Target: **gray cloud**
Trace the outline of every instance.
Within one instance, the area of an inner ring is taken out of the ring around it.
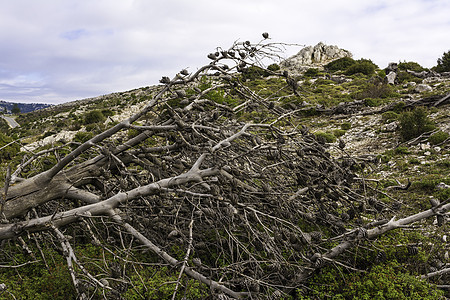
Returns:
[[[285,0],[216,1],[198,0],[194,2],[179,0],[154,1],[136,0],[107,1],[51,0],[0,0],[0,58],[0,100],[57,103],[155,84],[161,76],[172,76],[182,68],[193,70],[208,62],[206,54],[218,46],[229,47],[236,39],[259,41],[262,32],[267,31],[275,42],[280,42],[313,45],[321,41],[339,46],[353,52],[356,58],[370,58],[381,67],[385,67],[390,61],[416,61],[426,67],[432,67],[449,47],[448,42],[450,3],[446,0],[389,0],[370,1],[344,0],[324,0],[320,2]],[[295,53],[301,48],[293,46],[286,49],[286,57]]]

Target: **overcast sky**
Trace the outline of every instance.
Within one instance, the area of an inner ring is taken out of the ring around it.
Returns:
[[[271,41],[305,45],[314,45],[321,41],[330,45],[336,45],[352,52],[355,58],[370,58],[383,69],[390,62],[415,61],[426,67],[435,66],[437,59],[450,49],[450,0],[327,0],[315,1],[293,0],[228,0],[224,1],[202,0],[0,0],[0,100],[22,102],[59,103],[157,84],[162,75],[171,77],[184,67],[194,71],[208,62],[206,55],[217,47],[229,48],[235,40],[258,42],[262,32],[269,32]],[[294,46],[286,48],[286,57],[296,54],[302,47]]]

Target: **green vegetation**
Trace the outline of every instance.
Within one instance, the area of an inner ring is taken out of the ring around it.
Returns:
[[[355,60],[349,57],[344,57],[339,59],[338,59],[331,62],[326,65],[325,64],[325,69],[331,72],[341,71],[345,71],[351,66],[356,63]]]
[[[369,272],[365,273],[348,273],[336,269],[326,268],[314,276],[308,290],[304,289],[298,290],[298,299],[343,299],[405,299],[434,299],[438,300],[443,298],[443,292],[433,289],[431,285],[404,270],[400,264],[394,260],[388,263],[373,266]]]
[[[375,83],[373,79],[384,72],[369,60],[354,60],[350,58],[343,58],[330,63],[325,67],[327,72],[335,72],[350,80],[342,83],[333,82],[317,69],[313,68],[305,72],[303,77],[295,78],[304,81],[299,87],[300,96],[293,95],[284,78],[266,75],[281,70],[277,64],[268,65],[267,70],[257,67],[249,67],[240,75],[248,88],[257,93],[264,105],[242,109],[238,116],[238,122],[270,122],[276,119],[275,111],[280,114],[292,108],[299,109],[289,119],[278,122],[285,128],[307,126],[321,144],[336,142],[339,137],[350,135],[362,127],[372,129],[364,123],[365,119],[351,119],[352,115],[331,119],[320,110],[358,99],[369,107],[380,107],[398,101],[390,110],[378,115],[378,120],[374,127],[379,128],[384,124],[399,121],[398,133],[377,131],[385,140],[376,140],[373,145],[364,146],[365,153],[378,154],[382,164],[370,161],[370,172],[360,167],[361,174],[377,183],[367,182],[368,186],[382,189],[399,184],[391,178],[397,178],[404,183],[408,179],[413,183],[408,191],[396,191],[379,199],[391,210],[398,198],[408,205],[397,213],[402,215],[430,208],[427,199],[430,195],[444,202],[450,195],[450,189],[439,189],[435,186],[441,182],[450,184],[448,176],[449,160],[440,156],[449,154],[448,148],[442,147],[441,153],[432,146],[426,158],[417,158],[425,153],[416,146],[397,146],[400,139],[406,141],[437,128],[436,117],[430,118],[428,109],[421,107],[405,111],[405,103],[399,99],[401,87]],[[429,271],[429,262],[445,245],[424,235],[412,236],[398,230],[370,243],[386,253],[386,257],[379,261],[374,250],[366,250],[374,246],[362,243],[354,256],[341,258],[356,263],[361,272],[355,272],[337,265],[329,266],[316,271],[310,280],[304,282],[305,288],[296,289],[296,299],[443,299],[443,293],[427,281],[420,280],[416,277]],[[144,254],[130,251],[127,263],[119,262],[106,250],[78,240],[79,236],[74,228],[70,228],[76,241],[78,257],[90,271],[96,270],[100,277],[110,277],[108,266],[114,262],[119,264],[127,281],[121,288],[123,299],[166,299],[171,297],[179,275],[179,268],[161,267],[154,264],[160,260],[148,251]],[[112,125],[101,124],[107,117],[120,113],[124,107],[148,99],[148,94],[142,95],[136,91],[107,96],[101,100],[86,104],[81,113],[75,108],[57,108],[52,112],[45,111],[17,116],[22,127],[11,130],[6,126],[0,134],[0,148],[20,137],[30,137],[28,143],[56,133],[61,129],[80,130],[84,124],[88,130],[98,131]],[[48,249],[42,249],[47,262],[38,257],[37,262],[15,269],[1,269],[0,280],[17,299],[67,299],[68,295],[74,295],[74,288],[63,256],[50,245]],[[176,299],[198,299],[211,297],[209,287],[183,274]],[[213,102],[206,108],[214,110],[214,104],[226,104],[235,107],[243,102],[240,94],[230,87],[210,91],[202,97]],[[4,170],[7,164],[16,164],[26,157],[17,143],[13,143],[0,150],[0,161]],[[58,158],[53,152],[37,161],[21,174],[28,176],[40,170],[47,170],[66,153],[60,150]],[[212,263],[229,260],[214,247],[215,243],[227,243],[212,233],[210,244],[202,255],[202,261]],[[426,70],[414,62],[401,62],[399,66],[399,82],[423,81],[406,72],[406,69],[418,72]],[[29,260],[14,240],[1,247],[16,247],[14,257],[2,256],[1,261],[12,261],[16,266]],[[421,142],[433,145],[448,144],[449,133],[439,130]],[[164,141],[176,141],[176,136],[154,134],[142,146],[159,146]],[[78,131],[72,141],[79,143],[85,142],[94,136],[94,132]],[[412,257],[403,245],[424,244],[416,256]],[[213,86],[214,82],[205,76],[197,86],[203,91]],[[186,106],[178,97],[163,104],[176,108]],[[185,249],[164,249],[182,259]],[[387,179],[373,171],[379,169],[389,171],[391,179]],[[166,172],[174,166],[160,165],[153,172]],[[127,137],[134,137],[140,133],[137,129],[129,129],[126,133]],[[318,228],[303,220],[297,220],[312,231]],[[442,68],[448,59],[448,51],[441,60]],[[135,256],[139,256],[143,264],[133,264]],[[158,155],[150,154],[145,159],[158,160]],[[293,249],[291,253],[282,253],[287,258],[296,254]],[[448,85],[442,84],[441,90],[448,93]],[[115,288],[119,280],[109,280]],[[188,96],[194,95],[194,90],[186,90]],[[446,228],[437,228],[438,233],[445,232]],[[102,299],[99,291],[93,299]],[[27,244],[34,245],[34,241],[26,240]],[[136,170],[143,170],[143,166],[136,166]],[[430,244],[434,245],[432,249],[424,248]],[[259,178],[255,178],[255,185],[259,184]],[[41,252],[37,249],[32,249],[36,254]],[[242,243],[248,243],[244,236]],[[41,146],[36,152],[46,148]],[[431,219],[423,222],[433,223]],[[150,93],[149,88],[142,90]],[[336,211],[343,208],[336,206]]]
[[[319,142],[326,143],[333,143],[336,141],[336,137],[333,133],[327,132],[319,131],[315,133],[316,138]]]
[[[434,67],[434,70],[438,72],[450,72],[450,50],[443,54],[441,58],[438,58],[436,67]]]
[[[368,59],[364,59],[354,60],[348,57],[344,57],[329,63],[325,67],[325,69],[331,72],[341,71],[348,75],[352,75],[360,73],[366,75],[373,75],[378,66]]]
[[[434,123],[430,120],[427,114],[427,110],[422,107],[418,107],[411,111],[407,111],[403,113],[399,116],[399,123],[400,121],[399,128],[400,134],[403,140],[409,140],[413,138],[417,137],[423,133],[433,130],[435,127]]]
[[[416,62],[409,62],[403,61],[405,62],[400,62],[398,65],[398,69],[400,70],[404,70],[404,71],[408,70],[418,72],[425,71],[426,69],[421,66],[421,65]]]
[[[304,72],[304,76],[307,77],[316,77],[318,75],[320,71],[316,68],[309,68],[308,70]]]
[[[372,75],[378,67],[378,66],[371,61],[372,60],[364,59],[360,59],[355,61],[355,63],[351,65],[345,70],[345,74],[347,75],[351,75],[359,73],[366,75]]]
[[[442,143],[448,139],[449,139],[450,135],[447,132],[439,131],[429,137],[428,140],[432,145],[436,145]]]
[[[270,65],[266,68],[270,71],[275,72],[280,70],[280,66],[278,64],[274,63]]]
[[[6,160],[10,160],[19,152],[20,148],[19,144],[13,142],[14,140],[13,138],[2,133],[0,133],[0,162],[2,162]]]
[[[14,103],[12,108],[11,111],[12,114],[19,114],[21,111],[17,103]]]
[[[345,122],[343,123],[342,123],[340,127],[341,127],[342,130],[349,130],[351,127],[351,123],[349,122]]]
[[[124,295],[124,298],[132,300],[136,299],[171,299],[175,288],[178,277],[178,273],[170,270],[166,267],[156,269],[154,268],[142,268],[138,274],[132,275],[131,280],[133,284],[133,288],[129,289]],[[207,298],[209,294],[209,288],[205,285],[184,275],[181,281],[180,291],[175,299],[198,299]]]
[[[94,110],[90,111],[84,115],[84,123],[85,125],[90,124],[102,122],[106,119],[102,111],[98,110]]]
[[[73,141],[76,142],[83,143],[87,141],[93,137],[95,135],[92,132],[80,131],[76,133],[74,138]]]
[[[356,99],[368,99],[366,98],[375,99],[383,99],[397,97],[399,93],[396,93],[394,88],[391,85],[387,84],[368,84],[363,90],[356,93],[352,96]],[[370,106],[379,106],[377,105],[367,105]]]

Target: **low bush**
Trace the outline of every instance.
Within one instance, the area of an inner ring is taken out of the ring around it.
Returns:
[[[90,124],[102,122],[106,119],[101,110],[93,110],[91,111],[90,111],[84,115],[84,123],[85,125]]]
[[[443,299],[443,292],[437,289],[425,281],[420,279],[404,270],[399,263],[394,260],[388,263],[374,266],[366,273],[354,273],[348,274],[327,268],[320,273],[313,276],[312,281],[313,284],[306,290],[298,290],[297,299],[402,299],[427,299],[434,300]]]
[[[87,141],[93,137],[95,135],[91,132],[89,132],[79,131],[79,133],[78,131],[74,137],[73,141],[76,142],[83,143]]]
[[[327,132],[319,131],[315,133],[314,134],[319,142],[326,143],[331,143],[335,142],[337,138],[336,137],[334,134]]]
[[[341,126],[340,126],[342,130],[349,130],[351,127],[351,123],[349,122],[343,122],[345,123],[341,124]]]
[[[414,138],[426,132],[433,130],[435,127],[434,123],[431,121],[427,115],[427,110],[422,107],[418,107],[413,110],[401,113],[399,117],[399,131],[401,136],[404,141],[409,140]]]
[[[270,71],[275,72],[280,70],[280,66],[278,64],[274,63],[270,65],[266,68]]]
[[[309,77],[314,77],[318,75],[319,74],[319,70],[316,68],[309,68],[306,72],[305,70],[304,76]]]
[[[409,70],[417,72],[420,72],[426,70],[426,69],[421,66],[421,65],[416,62],[408,62],[404,61],[406,62],[400,62],[398,65],[398,69],[403,70]]]
[[[270,75],[266,70],[260,67],[256,66],[252,66],[247,68],[242,69],[242,80],[244,81],[249,80],[253,80],[264,77]]]
[[[350,66],[356,63],[356,61],[349,57],[345,57],[341,58],[331,62],[324,66],[324,67],[327,71],[334,72],[339,71],[343,71],[347,70]]]
[[[421,83],[422,81],[422,79],[415,76],[405,71],[399,71],[397,74],[397,79],[399,84],[410,82]]]
[[[445,132],[441,131],[438,131],[429,137],[428,140],[431,143],[429,144],[435,145],[439,144],[443,142],[449,138],[449,134]]]
[[[393,87],[388,84],[369,84],[361,91],[354,94],[354,98],[357,99],[361,99],[372,98],[370,99],[383,98],[381,99],[388,98],[398,96]]]
[[[365,59],[361,59],[356,61],[355,62],[355,63],[348,67],[345,72],[346,75],[351,75],[359,73],[366,75],[372,75],[378,67],[378,66],[371,61],[372,60]]]
[[[11,160],[20,150],[20,146],[16,143],[11,143],[13,142],[13,138],[2,133],[0,133],[0,149],[1,147],[0,151],[0,162],[1,162],[5,160]],[[5,146],[7,147],[3,148],[1,148]]]
[[[393,111],[387,111],[382,114],[382,119],[383,123],[388,123],[397,120],[399,116],[399,114]]]
[[[335,137],[339,137],[343,136],[346,132],[346,130],[340,129],[335,129],[334,131],[333,129],[333,134]]]
[[[446,52],[445,52],[442,57],[437,60],[437,66],[435,67],[434,68],[435,71],[440,72],[450,72],[450,50]]]

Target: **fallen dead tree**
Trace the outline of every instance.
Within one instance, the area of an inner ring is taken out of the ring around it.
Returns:
[[[426,218],[445,215],[450,205],[443,203],[417,214],[395,219],[400,203],[384,203],[377,200],[378,190],[370,187],[359,172],[365,167],[343,152],[340,159],[331,157],[324,142],[298,124],[295,115],[297,111],[282,109],[277,105],[278,90],[268,97],[262,97],[240,80],[239,73],[249,66],[259,65],[264,58],[276,56],[281,46],[264,40],[256,44],[244,42],[208,55],[211,62],[193,73],[183,70],[173,78],[163,77],[161,87],[141,111],[90,139],[69,152],[63,147],[43,151],[27,159],[7,176],[1,209],[0,240],[18,239],[32,261],[40,256],[27,245],[41,242],[40,233],[59,244],[79,298],[87,299],[100,287],[106,298],[119,297],[119,289],[127,288],[127,279],[135,270],[125,258],[144,249],[181,273],[210,286],[212,293],[222,293],[234,298],[289,294],[303,284],[311,273],[329,263],[342,265],[349,269],[358,269],[354,264],[339,262],[336,258],[352,250],[355,244],[372,239],[388,231],[403,227]],[[92,243],[114,254],[120,263],[115,276],[91,274],[77,257],[74,242]],[[56,154],[59,158],[52,167],[26,178],[21,175],[25,166],[29,168],[39,156]],[[68,238],[68,228],[77,235]],[[370,218],[376,221],[365,224],[364,219]],[[181,283],[178,279],[174,298]],[[184,253],[179,259],[177,249]]]

